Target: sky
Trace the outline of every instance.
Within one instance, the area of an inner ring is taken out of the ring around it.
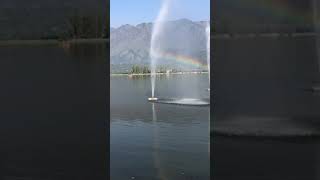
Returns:
[[[110,0],[110,19],[111,27],[118,27],[122,25],[127,24],[135,25],[146,22],[153,22],[156,17],[161,6],[162,0]],[[172,0],[173,2],[172,7],[170,13],[170,20],[185,18],[196,21],[205,20],[209,20],[210,16],[210,0]]]

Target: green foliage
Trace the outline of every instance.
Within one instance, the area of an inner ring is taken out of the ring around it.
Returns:
[[[143,66],[141,67],[137,65],[133,65],[131,69],[131,74],[146,74],[150,73],[150,71],[148,67],[147,66]]]
[[[131,68],[131,69],[130,73],[133,74],[147,74],[151,73],[151,72],[148,66],[144,66],[134,65]],[[157,70],[158,73],[166,73],[169,69],[171,73],[182,72],[176,69],[170,69],[167,67],[163,66],[159,66],[159,68]]]
[[[69,28],[69,34],[70,38],[99,38],[103,37],[105,32],[104,33],[103,20],[102,15],[98,13],[94,15],[80,15],[76,10],[73,15],[69,17],[68,22],[67,21]]]
[[[147,66],[144,66],[143,69],[142,73],[145,74],[150,73],[150,71]]]
[[[166,73],[167,71],[168,69],[169,71],[169,68],[165,66],[161,66],[158,68],[158,72],[161,73]],[[172,70],[171,69],[171,71],[172,71]]]

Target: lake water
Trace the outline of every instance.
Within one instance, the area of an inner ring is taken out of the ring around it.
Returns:
[[[54,45],[0,46],[0,80],[1,84],[0,93],[0,145],[0,179],[11,180],[21,179],[44,180],[68,180],[72,179],[83,180],[88,179],[103,180],[107,179],[107,164],[108,150],[107,146],[108,142],[106,125],[108,122],[106,97],[107,93],[106,66],[106,44],[85,44],[64,48]]]
[[[151,96],[151,81],[149,76],[136,76],[132,77],[124,76],[111,76],[111,90],[110,94],[111,102],[111,139],[110,148],[111,152],[110,156],[111,179],[115,179],[120,180],[125,179],[154,180],[173,179],[197,179],[202,180],[209,179],[210,171],[209,144],[209,106],[204,107],[190,106],[184,106],[165,104],[153,104],[147,101],[147,98]],[[167,75],[158,76],[156,82],[156,96],[160,98],[209,98],[209,92],[207,91],[208,85],[208,79],[207,74],[192,74],[188,75]]]
[[[214,72],[213,77],[215,97],[212,117],[214,120],[211,124],[212,129],[219,128],[227,132],[236,134],[240,132],[251,137],[235,137],[215,136],[211,138],[211,154],[213,178],[217,180],[246,180],[293,179],[316,180],[320,179],[320,140],[311,136],[293,137],[297,133],[306,135],[315,133],[319,135],[320,129],[320,95],[307,90],[313,85],[313,81],[320,81],[315,37],[311,36],[302,37],[270,37],[248,38],[217,39],[213,41],[213,66]],[[275,137],[271,138],[257,136],[262,134]],[[291,137],[276,137],[280,135],[287,135]]]
[[[0,48],[0,97],[0,120],[0,179],[13,180],[19,179],[64,180],[107,179],[108,139],[107,132],[108,116],[107,97],[106,45],[98,44],[76,45],[68,49],[52,45],[22,46],[9,46]],[[164,104],[151,104],[146,100],[152,94],[149,76],[142,77],[114,76],[110,78],[111,130],[111,175],[113,179],[198,179],[209,179],[209,157],[211,160],[213,175],[216,179],[298,179],[315,180],[320,178],[320,149],[318,140],[273,140],[249,138],[231,138],[220,136],[211,138],[211,158],[209,154],[209,107],[180,106]],[[212,62],[216,79],[212,79],[215,84],[215,107],[213,116],[216,122],[227,119],[226,114],[255,117],[292,117],[304,128],[318,128],[320,113],[320,96],[303,90],[313,85],[312,81],[320,79],[317,70],[315,42],[312,37],[302,37],[297,39],[273,38],[229,40],[214,41],[213,58],[224,60]],[[182,75],[158,76],[155,95],[165,98],[208,98],[208,75],[193,75]]]

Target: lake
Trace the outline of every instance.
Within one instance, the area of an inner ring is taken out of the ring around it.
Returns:
[[[110,101],[111,105],[111,139],[110,148],[111,152],[110,157],[111,179],[134,179],[145,180],[176,179],[174,180],[195,179],[204,180],[210,178],[209,137],[209,106],[204,107],[192,106],[183,106],[167,104],[154,104],[147,101],[147,98],[151,96],[151,83],[150,76],[111,76],[111,83]],[[162,75],[157,77],[155,95],[160,98],[208,98],[210,93],[206,90],[209,86],[207,74],[186,74],[182,75]]]
[[[1,84],[0,93],[0,142],[1,146],[0,153],[0,179],[13,180],[19,179],[46,180],[68,180],[72,179],[83,180],[87,179],[104,180],[108,177],[107,165],[106,161],[108,156],[108,142],[106,125],[108,121],[107,110],[107,101],[106,43],[79,44],[64,48],[57,45],[40,44],[0,46],[0,80]]]
[[[213,120],[211,130],[222,130],[225,134],[214,135],[211,139],[211,159],[213,178],[217,180],[225,180],[290,179],[316,180],[320,178],[320,143],[319,139],[320,125],[320,96],[316,93],[312,93],[309,89],[313,86],[313,82],[320,79],[319,73],[316,40],[314,36],[302,36],[298,37],[265,37],[218,39],[213,40],[213,79],[215,96],[214,100],[215,104],[212,115]],[[228,133],[234,137],[227,137]]]

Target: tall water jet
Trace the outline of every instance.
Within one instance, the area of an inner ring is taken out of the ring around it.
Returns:
[[[151,78],[152,94],[152,98],[149,98],[149,100],[156,100],[156,98],[154,98],[155,85],[156,77],[156,69],[157,61],[159,57],[157,55],[157,49],[158,51],[160,47],[159,38],[160,34],[163,29],[163,24],[168,15],[170,0],[163,0],[163,2],[158,15],[154,23],[154,24],[152,32],[150,47],[151,68]]]
[[[210,87],[210,23],[208,20],[206,27],[206,34],[207,42],[206,46],[207,50],[206,48],[207,52],[206,52],[207,54],[207,61],[208,71],[209,85]]]
[[[207,53],[206,51],[207,55],[207,59],[208,73],[209,85],[209,89],[207,90],[210,90],[210,21],[208,21],[206,27],[206,31],[207,45],[206,43]],[[208,148],[209,158],[210,156],[210,142],[209,140]],[[208,131],[209,129],[209,135],[210,133],[210,110],[209,113],[209,126]]]

